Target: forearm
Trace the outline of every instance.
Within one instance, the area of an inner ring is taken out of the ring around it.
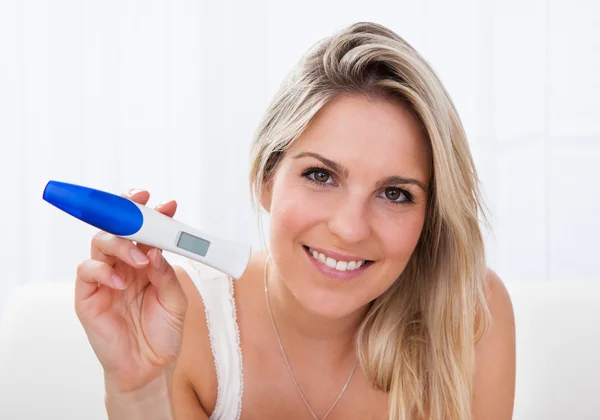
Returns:
[[[142,389],[133,391],[122,392],[112,385],[109,379],[105,381],[105,405],[109,420],[174,420],[172,401],[172,374],[166,373],[158,377]]]

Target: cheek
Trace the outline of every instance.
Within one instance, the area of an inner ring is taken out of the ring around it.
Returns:
[[[276,231],[277,236],[289,236],[298,234],[308,229],[318,223],[323,217],[323,213],[318,206],[314,205],[314,198],[308,197],[306,193],[305,189],[297,187],[288,183],[274,189],[271,211],[271,228]]]
[[[379,272],[375,277],[376,281],[365,283],[361,299],[364,304],[376,298],[386,291],[397,279],[399,274],[405,269],[420,237],[423,224],[423,218],[419,218],[418,214],[413,217],[406,217],[401,221],[391,224],[388,219],[385,223],[379,224],[377,234],[383,255],[384,259]]]
[[[420,237],[423,228],[424,216],[419,213],[415,213],[406,216],[396,223],[390,225],[390,223],[382,224],[378,235],[381,239],[381,243],[385,249],[385,254],[387,259],[405,265],[408,261],[414,250]]]

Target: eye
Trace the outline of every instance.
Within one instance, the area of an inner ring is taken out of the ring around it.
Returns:
[[[403,189],[395,187],[391,187],[385,189],[382,193],[386,199],[395,204],[399,204],[408,203],[413,201],[413,197],[409,192]]]
[[[303,175],[313,182],[320,184],[333,184],[333,178],[327,170],[319,168],[310,168],[303,173]]]

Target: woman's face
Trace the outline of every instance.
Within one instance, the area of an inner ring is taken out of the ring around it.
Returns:
[[[272,182],[265,190],[262,202],[271,215],[270,243],[272,256],[283,282],[307,311],[329,318],[339,318],[359,310],[390,287],[404,269],[419,239],[425,219],[427,190],[430,179],[430,150],[417,119],[400,104],[380,99],[371,99],[361,96],[340,96],[323,107],[300,138],[288,150],[278,166]]]

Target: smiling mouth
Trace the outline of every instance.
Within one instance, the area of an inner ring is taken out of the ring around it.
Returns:
[[[310,257],[324,264],[330,268],[341,272],[358,270],[362,267],[364,268],[369,265],[375,261],[369,260],[353,260],[349,261],[345,260],[337,260],[324,254],[312,249],[307,246],[303,246],[303,247]]]

